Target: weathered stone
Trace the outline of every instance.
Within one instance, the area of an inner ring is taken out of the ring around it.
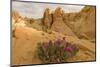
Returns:
[[[59,6],[55,11],[53,15],[53,23],[51,29],[57,32],[61,33],[65,35],[77,37],[75,35],[69,27],[65,24],[63,18],[64,12]]]
[[[57,7],[53,15],[53,22],[57,21],[58,20],[63,20],[63,16],[64,12],[63,11],[59,6],[58,9]]]
[[[65,24],[69,26],[76,35],[80,38],[89,39],[90,40],[94,40],[95,42],[94,38],[95,40],[95,27],[96,21],[95,23],[96,18],[95,20],[96,11],[95,13],[95,7],[91,6],[87,6],[83,8],[80,12],[74,13],[66,13],[64,16],[64,20]]]
[[[50,28],[50,27],[52,23],[52,15],[50,13],[50,9],[48,8],[47,7],[44,13],[43,20],[43,25],[47,27],[45,28]]]

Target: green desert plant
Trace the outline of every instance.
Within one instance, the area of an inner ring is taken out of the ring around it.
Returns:
[[[44,42],[40,43],[40,41],[38,44],[37,55],[40,60],[44,62],[42,63],[56,63],[67,62],[67,59],[72,57],[76,55],[79,50],[76,46],[71,44],[72,43],[68,43],[65,39],[65,37],[62,39],[58,39],[55,41],[54,42],[50,40],[49,42]]]

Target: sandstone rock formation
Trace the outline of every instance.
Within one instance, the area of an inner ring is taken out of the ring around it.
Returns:
[[[81,25],[80,34],[83,34],[84,37],[85,36],[89,39],[90,39],[94,40],[95,38],[96,33],[95,35],[96,31],[95,29],[97,28],[95,28],[96,22],[96,12],[95,7],[90,7],[88,6],[86,7],[79,13],[83,15],[82,16],[84,19],[82,24]],[[81,36],[82,36],[82,35],[81,35]]]
[[[51,29],[57,32],[61,33],[65,35],[72,36],[76,37],[76,36],[68,26],[64,23],[63,18],[64,12],[59,6],[55,11],[53,15],[53,23]]]
[[[22,18],[24,17],[20,16],[20,14],[16,11],[12,11],[12,36],[15,37],[15,31],[17,27],[21,27],[19,28],[26,26],[26,21]]]
[[[52,20],[52,14],[50,14],[50,9],[48,8],[46,8],[44,13],[43,20],[43,24],[46,28],[50,28],[51,26],[53,18]]]
[[[16,21],[17,21],[20,16],[18,12],[16,11],[12,11],[12,18]],[[17,20],[15,20],[15,19],[16,19]]]
[[[20,14],[16,11],[12,11],[12,24],[13,28],[19,26],[25,26],[26,24],[26,22],[22,16],[20,16]]]
[[[50,12],[49,8],[46,9],[44,13],[43,22],[44,28],[53,30],[60,33],[71,36],[74,36],[75,38],[75,35],[69,27],[64,23],[63,18],[64,12],[59,6],[55,11],[54,13],[50,13]]]
[[[66,24],[67,25],[68,25],[79,38],[89,39],[90,40],[94,40],[95,42],[95,26],[96,22],[95,19],[96,21],[95,17],[96,13],[95,11],[95,7],[91,6],[87,6],[83,8],[80,12],[76,13],[66,13],[64,16],[64,21]]]
[[[46,27],[50,28],[55,31],[59,31],[57,32],[62,33],[68,35],[75,36],[76,35],[80,38],[82,38],[87,39],[91,41],[95,41],[95,23],[96,25],[95,20],[96,20],[95,17],[95,7],[91,6],[85,6],[80,12],[70,13],[64,13],[64,11],[59,7],[53,12],[55,13],[50,13],[50,10],[48,8],[45,10],[43,22]]]
[[[64,12],[59,6],[58,9],[57,7],[53,15],[53,22],[58,21],[56,20],[61,20],[62,22],[63,18]]]

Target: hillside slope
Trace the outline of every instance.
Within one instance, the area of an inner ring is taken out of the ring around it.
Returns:
[[[70,62],[77,61],[84,61],[95,60],[95,46],[94,44],[89,42],[90,41],[84,40],[80,40],[71,36],[65,36],[61,34],[56,32],[52,32],[52,34],[50,34],[40,31],[38,31],[35,29],[27,27],[23,27],[19,28],[21,27],[16,27],[15,33],[15,37],[13,37],[12,42],[12,64],[15,65],[21,65],[25,64],[23,65],[30,64],[41,64],[42,62],[37,58],[35,50],[37,49],[36,46],[37,48],[37,43],[39,42],[51,40],[56,40],[57,38],[66,37],[66,40],[71,43],[76,44],[80,49],[79,48],[79,53],[74,57],[69,59]]]

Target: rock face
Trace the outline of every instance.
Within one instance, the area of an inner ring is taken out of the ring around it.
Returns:
[[[12,14],[12,29],[13,31],[16,27],[21,26],[19,27],[26,26],[26,22],[22,16],[20,16],[20,15],[17,11],[13,11]]]
[[[12,14],[12,36],[15,37],[15,31],[17,27],[20,27],[21,28],[26,26],[26,21],[22,18],[24,17],[21,17],[19,13],[17,11],[13,11]]]
[[[95,39],[95,26],[96,22],[95,19],[96,21],[95,17],[96,13],[95,11],[95,7],[91,6],[87,6],[83,8],[80,12],[76,13],[66,13],[64,16],[64,21],[66,24],[67,25],[68,25],[79,38],[81,38],[93,40]]]
[[[45,27],[57,32],[67,35],[71,36],[75,36],[75,35],[69,27],[64,23],[63,18],[64,12],[59,6],[55,11],[54,13],[50,13],[50,10],[47,8],[44,13],[43,22],[43,24]]]
[[[76,35],[80,38],[88,39],[92,41],[95,41],[95,23],[96,25],[95,20],[95,7],[91,6],[85,6],[80,12],[74,13],[64,13],[64,11],[59,7],[53,12],[55,13],[50,13],[50,10],[48,8],[45,10],[43,22],[46,27],[47,25],[47,28],[51,28],[51,29],[60,33],[62,33],[66,35],[76,36]]]
[[[64,35],[73,36],[75,37],[75,35],[69,27],[64,23],[63,18],[64,13],[62,9],[61,8],[57,8],[54,13],[53,16],[53,23],[51,29],[57,32],[64,34]]]
[[[60,7],[56,8],[56,9],[53,15],[53,23],[56,21],[60,21],[58,20],[63,21],[63,17],[64,13],[62,9]]]
[[[18,12],[16,11],[12,11],[12,18],[17,21],[18,20],[20,16]]]
[[[87,37],[87,39],[93,39],[91,40],[95,39],[95,34],[96,36],[95,32],[96,33],[95,27],[96,23],[96,17],[95,19],[96,15],[95,7],[88,7],[88,6],[84,8],[80,13],[82,13],[82,15],[83,19],[84,17],[83,22],[81,25],[80,34],[84,34],[82,35]]]
[[[52,14],[50,14],[50,9],[48,8],[47,7],[44,13],[43,20],[43,24],[46,28],[50,28],[52,23],[53,18],[52,20]]]

